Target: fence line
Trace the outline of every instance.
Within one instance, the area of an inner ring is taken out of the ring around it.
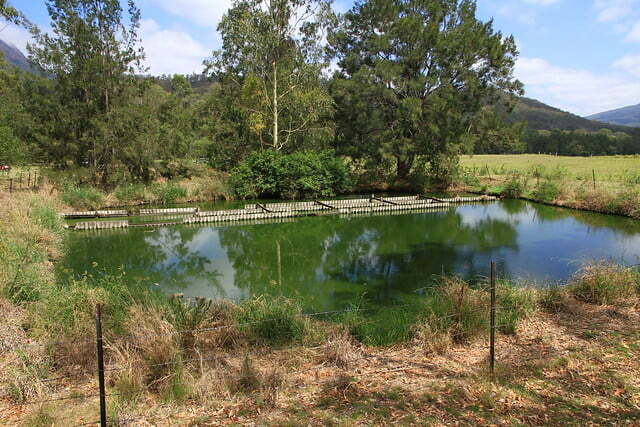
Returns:
[[[176,331],[174,332],[152,334],[154,337],[174,335],[185,333],[212,331],[235,327],[241,327],[274,321],[283,320],[283,318],[276,318],[259,321],[236,324],[226,325],[218,327]],[[486,312],[486,308],[481,307],[473,310],[460,312],[434,318],[428,320],[435,321],[439,321],[461,316],[465,314],[473,314]],[[199,359],[201,358],[194,358],[190,359],[149,365],[145,364],[143,366],[155,367],[181,363],[186,363],[198,361],[210,361],[217,360],[217,358]],[[41,379],[40,382],[51,382],[64,379],[81,377],[88,375],[88,372],[77,373]],[[302,314],[302,316],[312,316],[330,313],[343,313],[356,311],[357,310],[339,310],[335,311],[331,311],[306,314]],[[132,340],[136,338],[131,336],[127,336],[105,341],[112,343],[125,340]],[[403,308],[413,306],[420,306],[419,302],[412,304],[407,304],[390,307],[389,309]],[[130,369],[131,367],[123,368],[105,368],[105,372],[115,372]],[[95,342],[95,338],[91,340],[85,340],[79,342]],[[452,338],[463,334],[463,333],[450,335]],[[358,309],[357,311],[365,311],[368,309]]]
[[[105,373],[122,371],[135,368],[136,364],[124,367],[113,366],[105,368],[103,353],[104,341],[102,335],[102,325],[101,306],[99,303],[96,308],[96,347],[98,382],[99,393],[77,395],[23,402],[10,406],[23,406],[41,404],[60,401],[85,399],[95,397],[100,397],[100,426],[107,426],[106,407],[106,398],[123,395],[119,393],[105,393]],[[426,320],[436,322],[452,318],[461,317],[473,313],[490,313],[490,370],[493,375],[495,355],[495,330],[501,326],[496,325],[495,319],[497,311],[495,292],[496,288],[495,265],[493,261],[490,287],[491,295],[490,307],[478,307],[471,310],[462,310],[462,299],[457,312],[447,315]],[[281,316],[280,318],[266,319],[250,322],[236,323],[208,328],[202,328],[154,334],[151,336],[176,335],[221,330],[231,328],[240,328],[252,325],[284,320]],[[353,308],[300,314],[304,317],[314,317],[337,314],[378,310],[394,310],[402,308],[424,306],[420,302],[387,307]],[[198,357],[185,360],[178,359],[168,362],[146,365],[143,361],[143,366],[152,367],[167,366],[186,363],[218,360],[218,357],[206,358]],[[395,368],[378,370],[357,374],[361,376],[394,372],[410,368],[406,366],[393,367]],[[43,379],[42,382],[48,382],[85,375],[87,373],[81,373]],[[64,343],[83,343],[94,342],[94,340],[59,340],[47,344]],[[134,335],[112,338],[109,342],[116,342],[135,339]],[[452,339],[467,334],[463,330],[449,335]],[[144,385],[140,393],[150,390],[150,385]],[[327,368],[323,365],[311,369],[314,371]],[[96,422],[82,424],[85,425],[98,423]],[[247,357],[252,353],[248,352]]]

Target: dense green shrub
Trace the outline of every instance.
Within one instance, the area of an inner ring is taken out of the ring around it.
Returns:
[[[18,164],[23,162],[25,157],[24,146],[20,140],[15,136],[10,128],[5,126],[0,126],[0,165],[5,164]]]
[[[168,204],[175,203],[178,199],[182,199],[187,197],[187,190],[178,184],[170,183],[155,185],[152,191],[156,198],[158,202],[164,204]]]
[[[146,187],[142,184],[125,184],[117,187],[114,193],[119,202],[125,204],[140,200],[146,200]]]
[[[519,198],[524,192],[525,188],[525,184],[522,179],[518,176],[513,175],[506,183],[501,193],[504,197],[513,198]]]
[[[231,172],[230,187],[235,194],[242,198],[250,198],[271,197],[296,199],[300,198],[329,197],[347,191],[350,187],[350,183],[347,168],[341,159],[335,156],[334,151],[323,151],[319,152],[303,151],[287,154],[268,150],[253,153]]]
[[[286,343],[301,340],[305,335],[307,327],[305,321],[301,315],[301,309],[295,302],[282,298],[275,298],[262,296],[250,299],[242,303],[236,314],[236,319],[239,324],[244,325],[241,329],[244,329],[254,340],[275,343]]]
[[[85,209],[83,208],[92,209],[96,209],[102,206],[104,199],[104,194],[99,190],[94,187],[86,186],[73,186],[71,185],[64,188],[61,194],[61,199],[67,204],[75,208]]]
[[[549,203],[557,199],[560,193],[560,186],[556,182],[552,181],[544,181],[538,186],[534,192],[534,197],[539,200]]]

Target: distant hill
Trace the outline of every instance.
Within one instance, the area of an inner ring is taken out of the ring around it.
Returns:
[[[617,125],[621,125],[633,127],[640,127],[640,104],[603,112],[590,116],[586,118]]]
[[[32,67],[28,60],[20,50],[11,44],[7,43],[0,39],[0,52],[2,52],[5,61],[25,71],[33,71]]]
[[[632,130],[628,127],[584,118],[548,105],[533,99],[522,97],[519,101],[513,112],[507,116],[507,120],[512,122],[521,121],[527,121],[530,130],[549,130],[553,129],[568,130],[577,130],[581,129],[594,132],[604,128],[614,131],[629,132]]]

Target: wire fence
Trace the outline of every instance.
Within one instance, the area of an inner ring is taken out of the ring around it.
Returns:
[[[37,169],[32,171],[25,171],[11,174],[5,171],[0,173],[0,192],[6,192],[10,193],[35,190],[39,188],[42,182],[42,177]]]
[[[76,425],[89,425],[98,424],[107,426],[107,401],[117,397],[132,397],[131,393],[106,392],[105,376],[128,370],[161,368],[177,365],[188,366],[196,363],[202,368],[208,362],[219,360],[219,356],[198,355],[187,359],[179,358],[165,362],[151,363],[140,360],[124,365],[119,365],[111,359],[106,365],[104,359],[105,344],[111,345],[122,342],[132,342],[139,338],[134,336],[115,336],[104,339],[101,307],[99,304],[96,308],[96,338],[83,340],[58,340],[48,343],[48,345],[72,345],[96,343],[96,369],[93,373],[87,372],[80,372],[44,378],[40,381],[47,383],[81,377],[95,376],[98,386],[95,393],[78,393],[70,392],[66,395],[11,404],[14,407],[23,407],[63,401],[75,401],[99,398],[100,411],[98,420]],[[455,320],[451,323],[461,322],[464,316],[479,314],[484,314],[490,318],[490,325],[487,329],[490,338],[487,344],[487,372],[492,376],[495,368],[496,331],[508,325],[496,323],[497,316],[502,308],[498,306],[496,299],[496,280],[495,263],[492,263],[489,291],[492,296],[488,304],[476,308],[457,311],[443,316],[427,318],[434,323]],[[153,333],[153,337],[192,335],[232,328],[240,329],[260,324],[284,320],[282,317],[248,322],[235,322],[225,325],[203,328],[186,329],[168,332]],[[383,375],[412,369],[411,364],[405,361],[395,366],[388,366],[366,372],[360,370],[357,374],[357,378],[373,375]],[[359,313],[378,309],[374,308],[347,308],[349,309],[303,313],[302,317],[313,318],[351,313]],[[455,340],[465,335],[465,331],[453,329],[449,333],[450,339]],[[421,303],[410,303],[384,308],[394,310],[419,306]],[[313,367],[305,367],[306,374],[328,368],[323,364]],[[251,348],[244,357],[260,357],[259,349]],[[125,425],[139,418],[127,418],[113,421],[118,425]],[[145,384],[135,395],[151,391],[153,384]],[[24,345],[15,348],[24,349]],[[31,343],[26,346],[41,344]]]

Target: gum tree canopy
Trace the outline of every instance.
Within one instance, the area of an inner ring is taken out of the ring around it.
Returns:
[[[321,71],[328,66],[323,43],[327,29],[334,20],[330,5],[333,0],[234,0],[232,7],[223,18],[218,27],[223,43],[223,50],[216,52],[208,64],[210,72],[225,84],[231,84],[241,91],[239,102],[246,115],[252,132],[263,146],[279,151],[286,148],[291,150],[293,145],[300,145],[301,139],[319,137],[311,134],[327,134],[326,119],[332,112],[332,101],[326,89],[321,83]]]
[[[506,37],[494,30],[492,21],[482,22],[476,16],[476,0],[358,0],[353,8],[344,15],[341,27],[331,36],[331,43],[337,53],[339,68],[331,88],[338,106],[338,140],[342,151],[354,157],[395,158],[398,179],[407,178],[418,156],[423,156],[429,163],[431,174],[444,185],[456,168],[458,154],[476,115],[485,105],[499,102],[501,93],[518,94],[522,93],[522,84],[513,78],[513,68],[518,54],[513,37]]]

